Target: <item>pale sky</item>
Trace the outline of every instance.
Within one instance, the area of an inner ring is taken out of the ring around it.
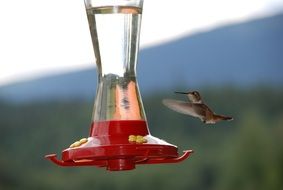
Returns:
[[[8,84],[15,81],[37,77],[51,73],[59,73],[63,71],[74,70],[94,66],[94,57],[83,0],[0,0],[0,85]],[[170,0],[145,0],[144,4],[140,44],[142,48],[162,43],[201,31],[206,31],[222,25],[238,22],[274,14],[279,11],[283,10],[283,0]]]

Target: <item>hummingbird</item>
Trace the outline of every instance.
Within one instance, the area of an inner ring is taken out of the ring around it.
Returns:
[[[190,92],[175,92],[175,93],[188,95],[189,102],[182,101],[170,99],[163,99],[163,104],[169,108],[177,112],[195,117],[200,119],[203,123],[208,124],[215,124],[215,123],[223,120],[227,120],[228,121],[233,120],[233,118],[229,116],[220,115],[216,114],[203,102],[199,92],[197,91],[194,91]]]

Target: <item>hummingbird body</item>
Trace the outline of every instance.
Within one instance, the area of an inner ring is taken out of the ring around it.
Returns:
[[[199,118],[200,120],[206,124],[214,124],[219,121],[224,120],[233,120],[233,118],[228,116],[220,115],[215,114],[206,104],[204,104],[199,93],[199,92],[195,91],[191,92],[176,92],[174,93],[185,94],[189,97],[189,102],[179,101],[180,100],[164,99],[162,103],[171,109],[177,112],[195,117]]]

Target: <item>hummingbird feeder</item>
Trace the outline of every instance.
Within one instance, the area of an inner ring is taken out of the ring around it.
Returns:
[[[98,76],[98,83],[90,133],[88,138],[84,138],[74,143],[68,148],[62,151],[62,160],[57,159],[56,154],[52,154],[46,155],[46,158],[61,166],[91,166],[106,167],[107,170],[114,171],[129,170],[134,169],[136,164],[146,164],[175,163],[180,162],[188,158],[192,150],[185,150],[182,155],[178,155],[178,147],[151,135],[148,128],[145,114],[136,79],[136,67],[139,43],[139,38],[143,0],[85,0],[85,4],[96,61]]]

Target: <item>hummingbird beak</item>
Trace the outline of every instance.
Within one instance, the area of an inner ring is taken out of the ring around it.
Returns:
[[[188,94],[188,92],[183,92],[175,91],[175,93],[180,94]]]

